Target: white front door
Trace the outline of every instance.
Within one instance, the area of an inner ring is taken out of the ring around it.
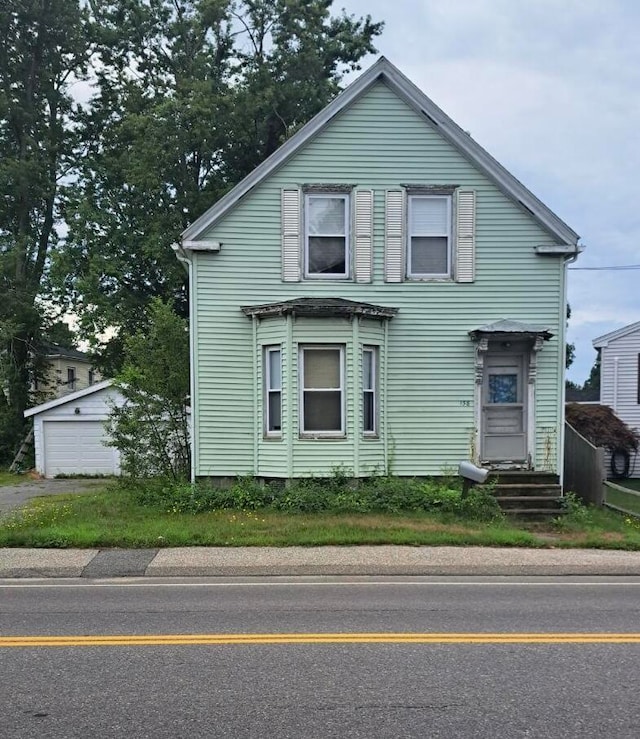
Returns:
[[[490,345],[484,363],[481,399],[481,460],[488,463],[523,464],[527,458],[527,393],[525,382],[528,359],[528,349],[521,345],[499,345],[495,349]]]

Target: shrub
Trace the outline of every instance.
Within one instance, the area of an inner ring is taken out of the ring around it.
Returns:
[[[253,510],[269,508],[273,510],[306,513],[322,512],[353,513],[381,512],[392,513],[425,511],[436,512],[485,521],[497,520],[502,517],[498,503],[489,491],[476,487],[463,499],[460,490],[451,488],[439,479],[427,480],[405,479],[386,476],[371,478],[357,482],[348,477],[344,470],[339,470],[330,478],[307,478],[294,481],[287,487],[280,487],[274,484],[261,484],[253,477],[241,477],[229,488],[217,487],[207,483],[192,484],[174,483],[160,480],[122,483],[133,488],[138,503],[173,513],[196,513],[220,509]]]
[[[640,440],[640,435],[636,431],[629,428],[622,420],[617,417],[610,407],[602,405],[588,405],[569,403],[566,407],[566,418],[567,422],[594,445],[606,448],[610,451],[621,449],[629,452],[637,450]]]

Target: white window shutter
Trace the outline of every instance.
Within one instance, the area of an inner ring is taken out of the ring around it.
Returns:
[[[457,282],[474,282],[475,278],[475,222],[476,198],[475,191],[469,190],[460,190],[457,192],[456,213],[456,264],[455,277]]]
[[[373,220],[373,190],[357,190],[355,194],[355,237],[354,241],[355,249],[355,272],[356,282],[371,283],[373,262],[372,255]]]
[[[282,190],[281,209],[282,233],[282,280],[286,282],[300,282],[301,244],[301,197],[299,188],[286,188]]]
[[[386,192],[385,209],[385,246],[384,265],[386,282],[401,282],[403,278],[404,224],[404,192],[400,190],[390,190]]]

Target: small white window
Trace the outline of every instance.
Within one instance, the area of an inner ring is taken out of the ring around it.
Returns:
[[[280,347],[266,347],[264,352],[265,382],[265,412],[264,416],[265,426],[265,432],[267,436],[281,436],[282,398],[282,370],[281,351]]]
[[[376,347],[364,347],[362,358],[363,424],[363,431],[366,436],[377,435],[378,431],[378,409],[377,386],[377,367],[378,363],[377,358],[378,355]]]
[[[301,346],[300,355],[300,407],[301,433],[306,434],[330,436],[343,435],[345,426],[344,417],[344,346]]]
[[[349,276],[349,196],[345,194],[309,194],[305,196],[305,276],[309,278],[345,278]]]
[[[447,196],[430,196],[416,195],[409,197],[409,225],[407,271],[409,277],[448,277],[451,273],[451,198]]]

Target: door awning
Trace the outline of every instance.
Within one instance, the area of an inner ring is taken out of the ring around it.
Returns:
[[[501,319],[495,322],[481,326],[469,332],[470,338],[476,342],[483,338],[492,339],[509,339],[513,340],[522,339],[537,340],[535,339],[549,340],[554,334],[546,327],[535,324],[523,322],[511,319]]]

